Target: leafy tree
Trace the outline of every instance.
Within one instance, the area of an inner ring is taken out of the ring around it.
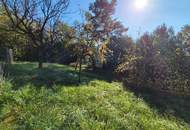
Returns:
[[[76,29],[77,30],[76,37],[76,43],[75,50],[77,57],[77,61],[76,68],[79,64],[79,83],[80,81],[80,75],[82,67],[82,63],[85,59],[87,57],[89,58],[93,67],[94,68],[102,62],[103,62],[104,58],[104,54],[107,52],[107,46],[105,45],[111,41],[111,37],[116,36],[122,36],[123,33],[127,31],[127,29],[123,27],[123,25],[115,19],[112,18],[113,13],[114,14],[116,2],[115,0],[107,1],[109,0],[97,0],[89,6],[89,11],[85,13],[86,21],[80,24],[77,24]]]
[[[55,38],[54,35],[56,34],[55,29],[55,27],[62,13],[67,9],[69,1],[67,0],[54,0],[56,1],[48,0],[19,0],[1,0],[1,3],[6,12],[5,14],[6,14],[11,22],[13,28],[12,29],[17,32],[21,34],[26,34],[30,41],[31,46],[35,47],[37,49],[39,61],[39,68],[43,67],[44,56],[46,52],[46,47],[47,49],[50,45],[50,44],[54,43]]]
[[[190,58],[184,53],[188,52],[188,27],[182,29],[182,31],[176,36],[172,28],[169,28],[165,25],[161,25],[155,29],[152,33],[146,33],[141,36],[137,42],[134,49],[130,55],[124,55],[122,62],[118,66],[116,70],[117,73],[123,80],[131,85],[145,87],[149,87],[155,89],[159,89],[168,91],[173,92],[184,91],[188,88],[189,72]]]
[[[57,40],[55,42],[57,43],[51,48],[53,49],[48,48],[51,49],[47,52],[51,52],[48,54],[50,55],[48,59],[52,62],[55,62],[63,64],[68,64],[75,61],[76,60],[74,52],[72,51],[73,45],[75,38],[76,30],[72,27],[60,21],[57,25],[56,29],[57,35],[56,33]]]
[[[25,35],[21,35],[14,31],[9,31],[12,26],[12,25],[9,19],[4,13],[5,12],[2,8],[0,15],[0,45],[2,53],[5,53],[0,55],[2,55],[3,56],[6,52],[6,57],[4,56],[4,58],[2,57],[0,57],[4,59],[5,57],[6,59],[6,60],[9,64],[13,62],[13,51],[12,51],[13,49],[15,54],[16,53],[18,49],[16,48],[20,48],[23,47],[26,41],[26,39]]]
[[[176,60],[175,60],[178,64],[178,69],[181,74],[187,78],[189,78],[190,74],[190,27],[189,25],[185,25],[177,35],[178,45],[177,43],[178,49],[176,51]]]
[[[96,44],[98,52],[97,50],[96,58],[98,57],[101,59],[105,58],[104,57],[104,54],[101,54],[106,52],[105,48],[106,50],[105,44],[109,43],[111,41],[111,37],[116,36],[122,36],[122,34],[128,30],[118,21],[112,17],[115,11],[116,1],[117,0],[96,0],[95,2],[90,5],[89,11],[90,12],[86,13],[86,20],[87,18],[86,24],[88,28],[88,31],[91,32],[90,36],[89,36],[91,40],[95,41],[97,45]],[[95,59],[100,62],[101,60]]]
[[[157,48],[161,55],[168,56],[170,56],[171,57],[175,51],[177,42],[176,37],[174,31],[172,27],[168,28],[165,24],[162,25],[157,27],[153,33],[152,36],[153,34],[153,38],[154,42],[153,40],[154,43],[153,43],[156,48]]]
[[[134,44],[135,46],[134,42],[131,37],[125,36],[119,37],[113,36],[115,37],[112,37],[110,42],[107,45],[108,50],[105,55],[106,59],[106,62],[104,66],[115,69],[117,66],[118,65],[122,62],[123,57],[127,55],[131,55],[129,54],[133,52],[132,51],[134,48]]]
[[[91,32],[89,30],[89,26],[84,23],[76,23],[75,26],[75,31],[76,29],[75,36],[75,41],[73,45],[73,51],[77,58],[76,69],[79,68],[79,83],[81,82],[81,78],[82,64],[85,60],[85,59],[87,56],[91,58],[90,59],[93,67],[94,65],[94,53],[95,43],[91,38]]]
[[[182,30],[178,33],[179,43],[183,43],[181,44],[183,47],[183,51],[186,52],[187,56],[189,52],[190,54],[190,26],[188,25],[187,25],[183,27]]]

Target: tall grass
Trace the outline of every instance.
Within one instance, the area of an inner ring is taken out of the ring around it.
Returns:
[[[117,83],[109,83],[102,81],[95,80],[97,81],[92,81],[87,85],[81,85],[80,87],[72,86],[68,87],[60,86],[56,86],[52,89],[48,89],[44,87],[40,88],[36,88],[35,86],[29,85],[17,90],[13,90],[11,83],[6,81],[0,85],[0,100],[1,104],[0,109],[0,129],[4,129],[9,130],[9,129],[22,130],[57,130],[61,129],[68,130],[187,130],[190,128],[188,124],[184,123],[184,122],[173,117],[159,115],[159,113],[153,109],[141,99],[134,96],[133,93],[123,91],[122,87]]]

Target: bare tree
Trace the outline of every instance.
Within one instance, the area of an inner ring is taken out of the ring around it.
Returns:
[[[22,34],[27,35],[30,41],[30,45],[36,48],[37,48],[38,54],[39,68],[43,68],[44,57],[46,54],[46,48],[47,48],[53,43],[56,31],[55,27],[56,27],[57,22],[61,20],[62,16],[65,12],[69,4],[69,0],[0,0],[1,3],[6,13],[6,14],[10,20],[12,25],[12,30]]]

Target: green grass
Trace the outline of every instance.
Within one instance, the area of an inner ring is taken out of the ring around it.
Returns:
[[[22,62],[20,63],[15,63],[14,65],[9,67],[9,71],[8,76],[11,81],[12,79],[12,83],[13,83],[15,88],[19,88],[24,86],[27,84],[31,84],[37,87],[45,86],[46,87],[50,87],[50,88],[55,85],[62,85],[66,86],[77,85],[78,81],[78,72],[74,70],[74,68],[57,64],[44,64],[45,67],[42,69],[38,69],[36,63]],[[105,80],[107,79],[103,76],[98,76],[92,73],[83,72],[82,75],[82,79],[81,79],[83,84],[86,84],[92,80],[96,79]]]
[[[147,102],[133,93],[132,92],[123,90],[122,85],[116,82],[110,83],[103,81],[103,77],[90,73],[83,73],[83,83],[78,86],[74,83],[76,79],[74,75],[67,76],[71,73],[76,73],[73,69],[67,66],[52,64],[47,64],[45,69],[41,70],[36,69],[36,64],[32,63],[20,64],[22,63],[11,66],[9,76],[12,80],[6,81],[0,83],[0,130],[13,130],[68,130],[190,130],[190,125],[181,118],[178,118],[168,114],[162,114]],[[38,78],[44,78],[40,80],[32,80],[34,74]],[[49,85],[48,80],[57,80],[53,84]],[[19,84],[19,80],[23,80],[23,82]]]

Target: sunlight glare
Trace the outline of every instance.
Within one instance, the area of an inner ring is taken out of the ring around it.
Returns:
[[[147,5],[148,3],[148,0],[135,0],[135,3],[134,4],[136,8],[142,10],[140,9],[144,9]]]

